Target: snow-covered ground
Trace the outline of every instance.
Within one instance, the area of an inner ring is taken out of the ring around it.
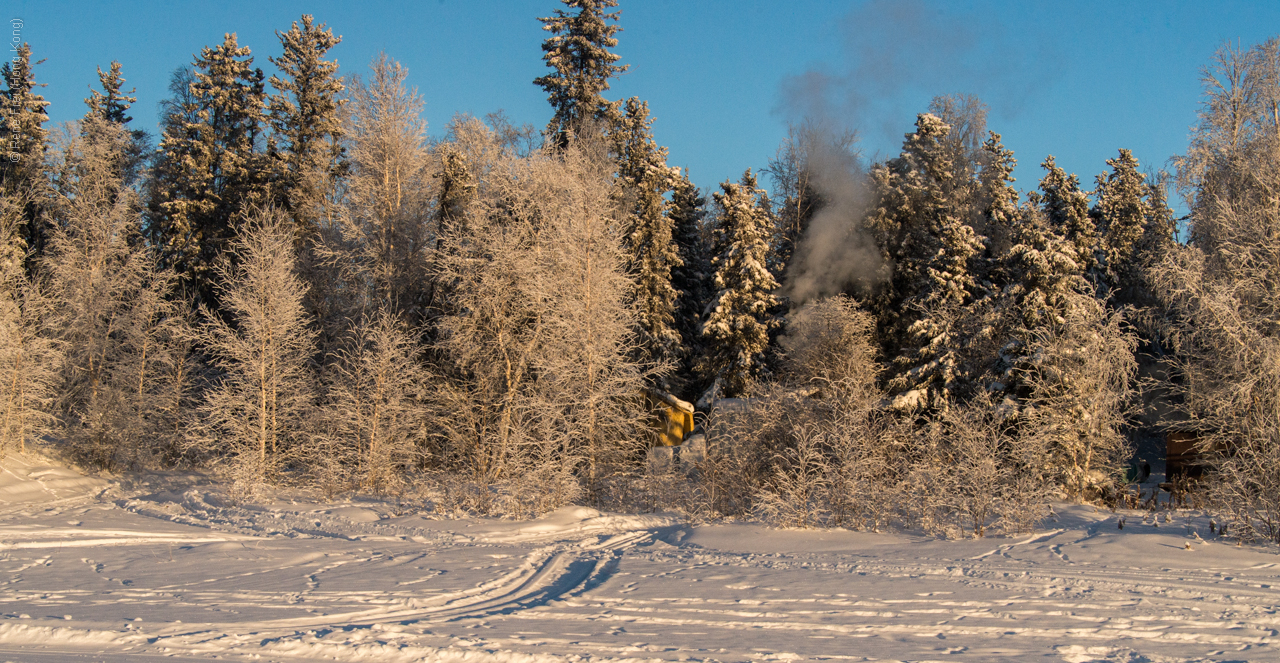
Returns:
[[[751,524],[687,526],[676,517],[613,515],[575,506],[530,523],[476,519],[447,520],[398,510],[389,502],[316,503],[279,496],[276,502],[231,507],[217,498],[217,487],[186,476],[109,483],[28,459],[9,457],[0,483],[0,661],[127,661],[209,659],[276,661],[824,660],[1121,661],[1280,660],[1280,559],[1273,550],[1237,546],[1209,535],[1204,517],[1179,511],[1170,522],[1144,523],[1140,512],[1097,512],[1091,507],[1061,506],[1046,531],[1022,538],[946,541],[899,534],[774,530]]]

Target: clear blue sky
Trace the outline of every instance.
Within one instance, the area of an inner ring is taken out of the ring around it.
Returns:
[[[670,149],[670,164],[689,168],[695,182],[705,188],[768,163],[784,134],[787,121],[815,111],[860,131],[864,153],[891,156],[934,94],[975,93],[991,107],[989,124],[1017,154],[1019,187],[1031,187],[1041,174],[1038,165],[1049,153],[1088,186],[1120,147],[1131,148],[1144,166],[1160,166],[1183,149],[1200,100],[1199,70],[1224,41],[1254,44],[1280,31],[1280,1],[1012,2],[871,1],[623,0],[619,54],[632,69],[614,84],[610,98],[636,96],[649,101],[657,140]],[[268,58],[280,52],[275,30],[284,30],[303,13],[311,13],[344,39],[331,53],[345,74],[362,73],[381,50],[403,63],[426,102],[426,117],[433,135],[439,135],[450,116],[461,111],[479,116],[503,108],[514,122],[544,126],[550,114],[543,92],[530,82],[545,72],[539,45],[545,35],[536,19],[561,6],[556,0],[432,0],[411,3],[369,2],[59,2],[55,0],[8,0],[4,12],[23,20],[21,36],[45,62],[36,69],[54,123],[81,117],[97,67],[119,59],[129,86],[136,86],[135,124],[153,133],[170,72],[231,31],[254,52],[256,65],[273,74]]]

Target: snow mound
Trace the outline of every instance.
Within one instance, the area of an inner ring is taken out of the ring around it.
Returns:
[[[68,468],[54,466],[35,458],[10,455],[0,461],[3,470],[0,474],[0,507],[55,502],[98,495],[110,485],[104,480],[85,476]]]

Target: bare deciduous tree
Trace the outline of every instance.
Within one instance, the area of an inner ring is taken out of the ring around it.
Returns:
[[[383,54],[374,62],[368,81],[355,77],[350,85],[349,125],[345,130],[349,140],[350,175],[347,182],[345,205],[339,217],[341,239],[331,238],[329,256],[343,264],[358,316],[374,307],[361,302],[362,297],[371,296],[375,302],[384,302],[415,323],[424,315],[425,297],[428,291],[427,258],[434,241],[434,225],[431,218],[432,183],[425,122],[421,118],[423,102],[416,90],[406,85],[408,70]]]
[[[602,481],[622,468],[643,444],[641,392],[648,370],[627,357],[632,348],[634,312],[626,303],[628,289],[616,215],[608,194],[607,163],[602,152],[587,145],[521,159],[505,155],[491,167],[483,191],[453,235],[445,238],[452,250],[440,257],[440,278],[452,284],[453,312],[441,319],[440,349],[460,376],[445,390],[452,415],[440,424],[448,428],[450,460],[469,469],[483,486],[533,472],[544,478],[540,489],[571,497],[578,481],[590,491],[603,490]]]
[[[49,299],[27,280],[24,263],[27,253],[22,235],[23,204],[9,195],[0,195],[0,452],[24,452],[28,442],[52,431],[56,422],[50,413],[57,391],[57,380],[62,360],[61,346],[50,341],[47,333],[49,325]]]
[[[383,493],[398,491],[408,470],[416,464],[425,432],[426,413],[422,391],[431,387],[420,363],[415,339],[404,323],[383,307],[373,315],[362,319],[354,328],[347,348],[342,350],[332,369],[325,404],[330,427],[327,446],[321,469],[336,467],[341,474],[352,474],[357,486]]]
[[[135,191],[122,180],[120,164],[127,156],[131,136],[120,126],[90,115],[64,135],[58,150],[57,204],[52,206],[59,222],[50,225],[47,256],[42,264],[52,307],[53,332],[65,351],[58,405],[62,433],[75,457],[88,465],[110,469],[147,462],[156,454],[171,456],[176,447],[174,419],[178,415],[169,402],[174,390],[184,388],[168,382],[183,379],[185,319],[170,296],[174,281],[172,273],[158,269],[151,251],[141,243],[136,223],[141,208]]]
[[[308,455],[308,419],[314,411],[314,382],[309,362],[317,334],[309,326],[302,305],[306,287],[294,272],[295,259],[294,236],[290,221],[274,211],[263,211],[248,222],[234,244],[235,261],[223,260],[218,269],[221,302],[234,321],[234,326],[207,310],[203,326],[197,331],[200,344],[223,374],[219,382],[209,390],[190,431],[191,441],[200,448],[217,454],[239,494],[250,494],[267,481],[279,480],[279,471],[291,460]]]
[[[1035,330],[1029,343],[1028,365],[1023,371],[1031,394],[1023,411],[1030,434],[1040,437],[1047,446],[1051,473],[1073,500],[1095,498],[1114,484],[1122,465],[1132,452],[1123,430],[1130,414],[1131,386],[1138,367],[1134,356],[1136,337],[1124,327],[1120,313],[1107,313],[1103,304],[1087,293],[1069,293],[1070,302],[1060,313],[1060,322]]]

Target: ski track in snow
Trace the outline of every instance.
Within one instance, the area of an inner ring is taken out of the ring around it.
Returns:
[[[617,515],[572,506],[532,522],[397,516],[382,502],[224,504],[209,487],[193,481],[130,488],[10,457],[0,483],[0,661],[256,660],[261,661],[551,661],[571,660],[814,661],[1244,661],[1280,660],[1279,563],[1274,549],[1242,547],[1208,537],[1204,520],[1182,512],[1170,523],[1144,523],[1138,512],[1118,531],[1114,515],[1087,507],[1060,506],[1058,521],[1030,536],[944,542],[902,534],[773,530],[750,524],[688,526],[673,517]]]

